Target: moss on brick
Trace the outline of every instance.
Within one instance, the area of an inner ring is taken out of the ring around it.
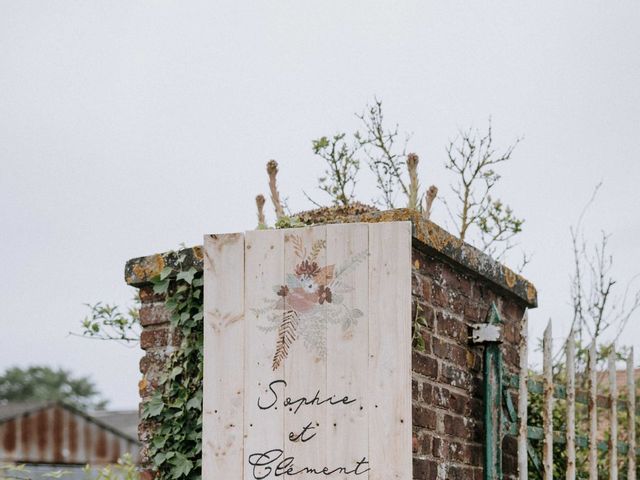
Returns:
[[[461,267],[466,271],[484,278],[519,299],[529,307],[537,307],[537,292],[533,284],[507,267],[476,248],[460,240],[433,222],[423,219],[419,212],[408,209],[399,209],[383,211],[376,211],[364,205],[360,205],[356,208],[347,210],[336,208],[332,209],[326,208],[297,214],[304,224],[356,223],[373,223],[391,221],[411,221],[415,248],[430,254],[434,254],[449,262]],[[202,270],[202,248],[197,246],[177,251],[173,251],[132,259],[127,262],[125,269],[125,279],[128,284],[139,287],[147,284],[166,267],[174,268],[177,274],[178,256],[185,255],[184,267],[194,266],[198,270]]]

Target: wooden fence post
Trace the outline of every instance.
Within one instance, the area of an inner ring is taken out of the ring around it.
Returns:
[[[567,377],[566,394],[567,405],[566,430],[567,452],[567,461],[566,480],[575,480],[576,474],[575,415],[575,341],[574,332],[572,329],[567,340],[566,353],[566,373]]]
[[[596,344],[594,339],[590,347],[589,356],[589,395],[588,404],[589,426],[589,480],[597,480],[598,476],[597,467],[597,387],[596,360]]]
[[[633,347],[631,347],[630,352],[627,358],[627,380],[628,398],[627,403],[628,409],[628,467],[627,480],[636,480],[636,432],[635,423],[636,417],[635,413],[636,409],[635,381],[634,362],[634,354]]]
[[[543,341],[543,423],[544,437],[543,456],[544,480],[553,480],[553,404],[554,400],[553,396],[554,392],[552,369],[552,325],[550,320],[544,332]]]
[[[617,404],[618,396],[617,389],[616,366],[616,360],[615,345],[614,345],[608,359],[610,391],[610,434],[609,457],[609,480],[617,480],[618,476],[617,453],[617,442],[618,438],[617,431]]]

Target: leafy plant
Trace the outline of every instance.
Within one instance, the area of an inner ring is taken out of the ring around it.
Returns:
[[[117,461],[117,463],[104,466],[98,469],[90,465],[86,465],[83,470],[85,480],[139,480],[139,472],[130,454],[127,453]],[[17,465],[13,464],[0,464],[0,480],[31,480],[34,478],[30,469],[24,464]],[[60,469],[38,475],[38,478],[52,478],[56,479],[65,478],[72,476],[72,472],[68,470]]]
[[[138,469],[133,460],[131,455],[127,453],[114,464],[107,465],[99,469],[95,473],[91,466],[87,465],[84,470],[86,480],[139,480],[139,474]]]
[[[355,132],[348,141],[346,132],[339,132],[331,136],[324,136],[312,141],[312,151],[325,161],[326,168],[323,176],[318,179],[318,187],[330,196],[334,205],[347,206],[355,200],[355,191],[361,164],[360,155],[363,156],[381,195],[373,202],[386,208],[396,208],[396,199],[398,192],[406,197],[408,208],[421,209],[421,200],[423,195],[420,195],[417,176],[418,157],[414,154],[407,154],[406,150],[409,134],[405,137],[404,144],[400,142],[399,126],[396,124],[394,128],[387,128],[381,101],[375,97],[373,103],[367,105],[363,113],[355,115],[360,121],[362,129]],[[307,196],[316,206],[320,205]]]
[[[0,375],[0,401],[14,402],[27,401],[62,401],[81,410],[96,409],[103,409],[107,402],[102,398],[95,385],[88,377],[74,377],[70,371],[61,368],[53,369],[47,366],[37,366],[26,367],[28,368],[12,367]]]
[[[140,337],[139,311],[140,303],[138,295],[134,299],[135,303],[130,307],[126,313],[121,311],[119,306],[99,302],[95,304],[85,304],[90,310],[90,314],[86,316],[81,325],[83,329],[81,335],[87,338],[92,338],[104,340],[113,340],[125,342],[138,342]]]
[[[492,197],[491,193],[501,177],[495,170],[497,166],[510,160],[514,151],[520,140],[516,141],[499,154],[493,144],[493,135],[491,121],[485,134],[473,129],[460,131],[458,137],[449,143],[447,150],[448,158],[444,167],[455,174],[456,181],[451,187],[456,199],[454,204],[447,203],[447,207],[458,231],[458,235],[461,240],[466,240],[474,228],[479,238],[481,250],[500,259],[513,247],[512,239],[522,231],[523,220],[515,216],[511,208],[499,200]],[[524,264],[528,261],[525,256]]]
[[[188,269],[179,269],[176,277],[172,278],[173,269],[165,268],[158,277],[153,280],[155,293],[166,295],[165,306],[171,316],[170,321],[172,326],[181,338],[181,342],[169,359],[167,366],[151,399],[144,404],[143,419],[153,425],[148,454],[151,461],[162,479],[200,479],[201,473],[203,347],[203,283],[202,272],[198,272],[193,266]],[[184,262],[185,256],[181,255],[178,260],[179,266]]]
[[[319,156],[326,162],[327,168],[323,177],[318,178],[318,187],[330,196],[333,204],[346,206],[353,201],[357,175],[360,168],[360,161],[356,156],[361,146],[357,141],[350,145],[345,141],[346,133],[339,133],[329,138],[324,136],[312,142],[313,153]]]
[[[417,301],[415,304],[415,312],[413,317],[412,330],[412,347],[417,350],[422,352],[426,351],[426,344],[423,336],[422,335],[422,329],[428,327],[424,314],[424,310]]]
[[[410,135],[406,134],[402,146],[398,148],[399,138],[399,127],[397,123],[393,129],[386,128],[381,100],[374,98],[373,103],[366,106],[365,111],[358,116],[364,127],[364,133],[356,133],[356,137],[361,143],[368,159],[367,163],[375,177],[378,189],[382,194],[382,204],[387,208],[395,208],[395,196],[399,191],[409,199],[410,193],[408,185],[403,175],[406,165],[407,156],[406,149]]]
[[[31,471],[30,471],[25,464],[15,464],[5,463],[0,465],[0,480],[32,480]],[[39,475],[40,478],[62,478],[69,475],[71,473],[66,470],[56,470]]]

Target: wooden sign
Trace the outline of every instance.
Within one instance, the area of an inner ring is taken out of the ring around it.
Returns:
[[[296,229],[252,231],[241,234],[207,235],[204,242],[205,296],[203,474],[205,480],[313,479],[318,478],[388,480],[412,478],[411,363],[411,229],[409,221],[384,223],[330,225]]]

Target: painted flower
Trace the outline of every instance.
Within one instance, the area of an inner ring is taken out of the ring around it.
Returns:
[[[277,294],[278,296],[285,297],[289,294],[289,289],[286,285],[282,285],[278,291]]]
[[[313,277],[320,272],[320,268],[316,262],[309,262],[308,260],[304,260],[296,266],[295,270],[295,274],[300,277],[306,276],[307,277]]]
[[[332,302],[332,295],[331,291],[329,287],[323,286],[321,285],[318,290],[318,301],[321,306],[326,300],[327,304]]]

